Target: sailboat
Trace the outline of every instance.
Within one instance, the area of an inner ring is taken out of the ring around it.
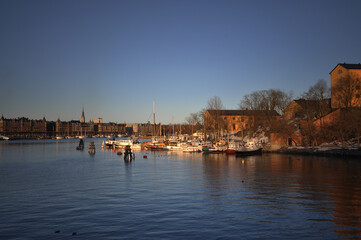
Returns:
[[[156,134],[155,117],[155,101],[153,101],[153,124],[154,122],[153,129],[153,134],[152,143],[146,147],[148,149],[154,151],[161,151],[165,150],[165,144],[157,141],[156,138]]]
[[[82,139],[86,137],[86,132],[85,135],[82,135],[82,126],[81,128],[81,135],[77,137],[80,139]]]

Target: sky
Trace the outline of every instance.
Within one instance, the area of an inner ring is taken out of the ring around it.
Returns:
[[[339,63],[361,63],[361,1],[301,0],[264,0],[236,0],[203,1],[197,0],[138,0],[100,1],[86,0],[38,1],[0,0],[0,114],[6,118],[27,117],[31,119],[45,118],[50,121],[59,119],[63,121],[79,120],[84,105],[86,120],[102,117],[104,122],[137,123],[152,121],[153,100],[156,106],[156,122],[171,123],[174,116],[175,123],[184,122],[186,117],[205,108],[208,100],[214,96],[219,96],[227,109],[237,109],[243,96],[257,90],[278,89],[288,92],[292,91],[295,99],[320,79],[330,80],[329,72]]]

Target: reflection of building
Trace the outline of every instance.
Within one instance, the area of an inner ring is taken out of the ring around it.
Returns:
[[[332,109],[345,107],[345,103],[349,97],[350,105],[346,107],[361,107],[361,81],[360,83],[361,75],[361,64],[352,64],[340,63],[330,72],[331,82],[331,100]],[[343,96],[340,96],[340,87],[342,87],[341,94]]]

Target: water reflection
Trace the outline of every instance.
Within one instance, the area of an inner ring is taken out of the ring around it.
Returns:
[[[233,156],[215,155],[203,155],[203,163],[204,177],[208,191],[208,197],[216,204],[244,204],[259,208],[278,218],[281,216],[290,217],[290,212],[303,211],[307,221],[332,221],[335,227],[334,231],[341,235],[361,236],[361,162],[353,160],[278,155],[274,154],[241,158]],[[272,222],[275,218],[264,217]],[[254,220],[262,221],[254,216]]]
[[[55,226],[71,223],[82,227],[93,234],[86,239],[115,238],[125,233],[118,229],[128,229],[131,235],[125,236],[131,239],[156,238],[170,238],[178,235],[173,233],[186,233],[179,239],[188,239],[195,236],[201,239],[218,238],[230,239],[253,238],[266,239],[313,238],[317,239],[356,238],[361,236],[361,162],[334,158],[307,157],[267,154],[240,158],[223,154],[211,154],[172,152],[135,151],[136,159],[126,163],[123,158],[110,150],[99,150],[101,141],[95,142],[97,150],[95,156],[90,156],[87,151],[88,140],[84,151],[75,151],[78,141],[68,142],[64,141],[51,141],[47,144],[0,144],[0,206],[0,229],[16,234],[19,229],[29,229],[32,234],[41,233],[36,239],[51,239],[38,226],[50,225]],[[78,215],[74,214],[85,206],[89,210]],[[0,230],[0,238],[8,239],[5,232]],[[17,221],[26,215],[31,221]],[[49,214],[49,218],[44,219],[38,217]],[[53,210],[60,206],[55,215]],[[202,233],[198,229],[205,229]]]

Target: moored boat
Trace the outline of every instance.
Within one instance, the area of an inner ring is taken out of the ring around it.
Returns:
[[[227,154],[234,154],[237,156],[248,156],[253,155],[262,154],[262,147],[257,146],[254,142],[250,142],[243,145],[238,142],[230,142],[227,150],[226,151]]]
[[[262,154],[262,148],[258,147],[260,148],[252,149],[247,149],[247,148],[243,150],[239,150],[235,152],[236,156],[245,156],[258,155]]]
[[[9,140],[11,138],[4,136],[0,136],[0,140]]]

